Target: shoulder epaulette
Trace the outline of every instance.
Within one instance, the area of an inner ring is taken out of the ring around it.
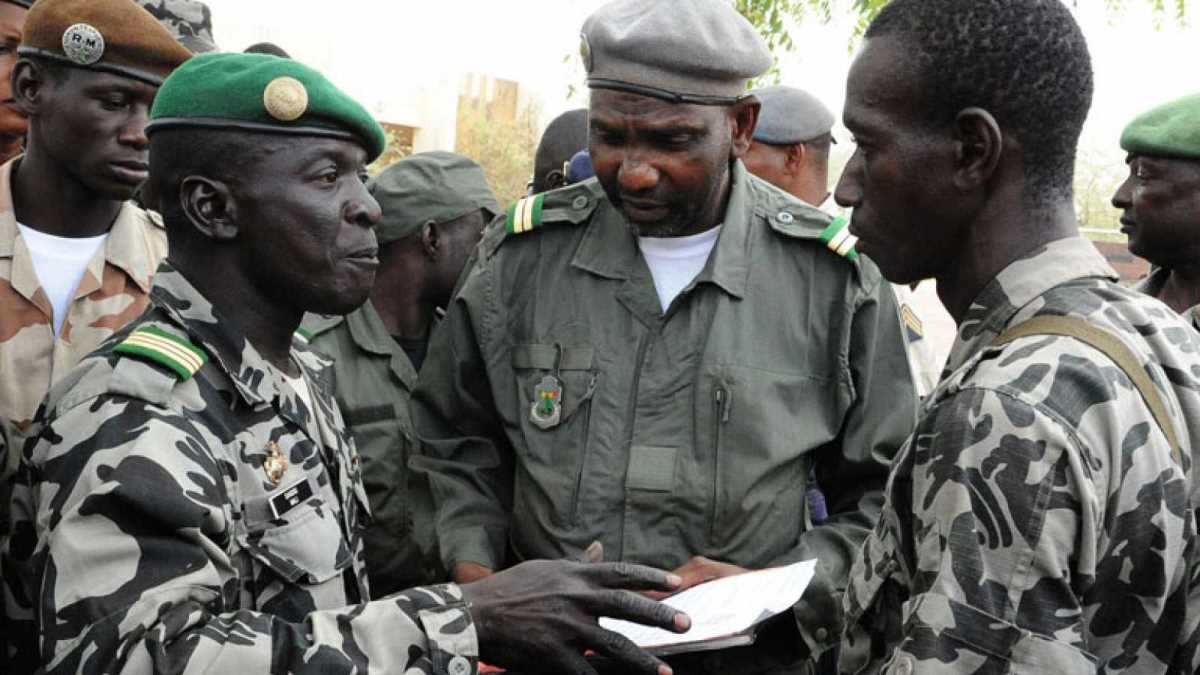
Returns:
[[[848,219],[843,216],[834,219],[818,237],[833,252],[852,261],[857,260],[858,254],[855,248],[858,238],[850,233]]]
[[[114,348],[115,352],[152,362],[164,366],[176,374],[180,380],[186,381],[195,375],[209,360],[207,353],[187,340],[174,335],[153,326],[145,326],[134,331]]]
[[[311,342],[314,336],[314,333],[304,326],[302,326],[295,329],[294,336],[303,343],[307,344]]]
[[[509,207],[507,212],[506,231],[510,234],[518,234],[530,231],[541,226],[545,196],[544,194],[536,194],[519,200]]]

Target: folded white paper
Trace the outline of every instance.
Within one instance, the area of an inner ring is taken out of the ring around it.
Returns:
[[[719,648],[750,643],[754,638],[753,628],[767,619],[790,609],[799,601],[815,574],[816,560],[809,560],[786,566],[757,571],[704,583],[667,598],[663,602],[691,616],[692,626],[688,632],[681,634],[616,619],[600,618],[600,626],[621,634],[640,646],[658,654]]]

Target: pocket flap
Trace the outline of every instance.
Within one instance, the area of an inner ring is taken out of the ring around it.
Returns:
[[[278,517],[274,516],[269,502],[287,491],[281,490],[269,496],[246,501],[246,531],[238,536],[239,543],[255,558],[275,572],[288,583],[322,584],[340,574],[352,561],[351,553],[342,533],[337,514],[320,497],[314,497],[289,509]],[[260,519],[265,513],[267,519]]]
[[[626,479],[627,489],[659,492],[670,492],[674,489],[677,448],[662,446],[631,446]]]

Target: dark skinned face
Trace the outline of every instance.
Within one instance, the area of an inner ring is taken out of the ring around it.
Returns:
[[[1173,267],[1178,259],[1194,264],[1196,254],[1200,247],[1200,161],[1132,155],[1127,158],[1129,176],[1118,189],[1112,199],[1113,206],[1122,210],[1121,230],[1129,236],[1129,251],[1158,265]]]
[[[607,90],[595,90],[591,93],[589,148],[596,174],[611,203],[623,213],[632,231],[639,236],[668,237],[698,233],[719,224],[730,180],[730,161],[744,153],[744,145],[738,150],[735,141],[739,131],[731,107],[676,104],[649,97]],[[753,119],[748,130],[741,134],[747,138],[753,130]]]
[[[17,49],[23,36],[23,27],[28,10],[9,2],[0,2],[0,136],[20,137],[24,135],[28,124],[26,115],[15,103],[12,95],[11,80],[12,71],[17,59]]]
[[[266,295],[295,310],[331,314],[347,314],[365,301],[374,282],[378,261],[378,245],[373,228],[380,218],[380,207],[366,189],[366,153],[359,144],[345,140],[303,137],[286,141],[245,169],[233,189],[242,261],[250,276]],[[268,138],[262,143],[280,143]]]
[[[906,55],[907,51],[899,38],[883,37],[866,41],[849,74],[843,122],[854,136],[857,147],[838,183],[834,197],[841,206],[853,209],[850,231],[859,237],[858,251],[876,262],[887,279],[897,284],[941,276],[953,262],[961,244],[963,230],[953,212],[957,197],[952,185],[955,151],[951,136],[931,131],[921,118],[920,103],[922,96],[919,78]]]
[[[447,308],[455,285],[471,253],[482,237],[483,229],[486,223],[483,210],[477,210],[442,226],[439,256],[435,263],[430,286],[434,303],[440,307]]]
[[[139,185],[147,179],[149,142],[145,133],[149,111],[157,92],[157,87],[113,74],[77,69],[61,80],[49,79],[42,84],[36,115],[37,136],[40,147],[66,172],[91,191],[107,199],[124,200],[131,198]]]

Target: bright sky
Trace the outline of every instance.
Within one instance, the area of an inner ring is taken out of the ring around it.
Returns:
[[[585,104],[583,98],[567,101],[569,85],[581,83],[582,72],[563,58],[577,52],[579,27],[602,0],[346,0],[333,3],[298,2],[291,0],[206,0],[213,12],[216,38],[223,49],[240,50],[254,42],[268,40],[278,43],[300,60],[315,66],[363,101],[375,101],[472,72],[515,81],[541,95],[546,123],[558,112]],[[1179,26],[1172,17],[1154,18],[1147,0],[1125,0],[1133,9],[1117,14],[1106,12],[1103,0],[1075,0],[1076,12],[1090,43],[1096,72],[1097,94],[1083,145],[1114,154],[1121,127],[1142,110],[1200,88],[1200,0],[1189,6],[1194,26]],[[783,59],[783,83],[809,89],[837,111],[842,103],[845,75],[852,57],[848,44],[853,25],[848,12],[827,25],[811,21],[792,33],[799,50]]]

